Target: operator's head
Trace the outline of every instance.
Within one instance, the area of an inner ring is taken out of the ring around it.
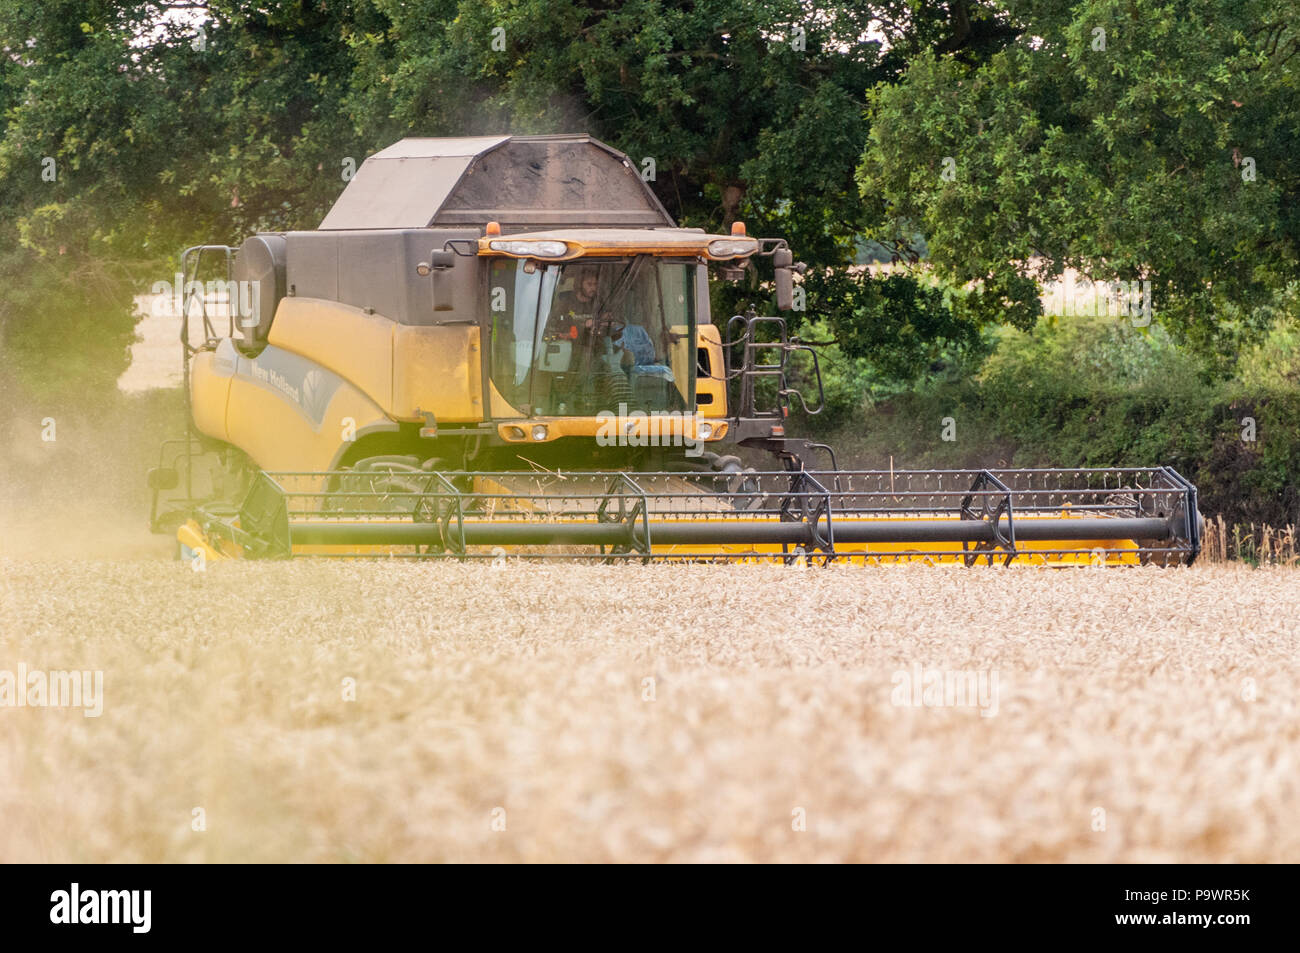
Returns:
[[[597,293],[599,285],[599,276],[594,267],[584,267],[578,271],[575,281],[575,287],[578,297],[584,302],[593,300]]]

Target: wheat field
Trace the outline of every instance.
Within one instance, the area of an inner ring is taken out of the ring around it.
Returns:
[[[1300,571],[1223,565],[1173,570],[877,567],[472,565],[381,562],[212,563],[201,573],[145,548],[105,562],[72,551],[42,556],[11,548],[0,560],[0,668],[103,671],[102,715],[66,708],[0,708],[0,861],[1283,861],[1300,853],[1294,806],[1300,802],[1300,652]],[[989,693],[976,704],[929,704],[905,679],[930,672],[978,673]]]

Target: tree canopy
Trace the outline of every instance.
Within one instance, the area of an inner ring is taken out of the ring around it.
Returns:
[[[1069,266],[1098,279],[1150,280],[1155,309],[1186,338],[1209,348],[1226,347],[1266,322],[1297,276],[1297,243],[1300,238],[1300,162],[1294,152],[1300,125],[1300,36],[1295,29],[1295,2],[1216,0],[1020,0],[1005,5],[1016,38],[981,64],[920,50],[897,83],[881,84],[871,91],[871,129],[859,172],[859,182],[886,234],[924,233],[935,270],[948,279],[1002,289],[1008,316],[1022,325],[1033,321],[1038,290],[1025,276],[1053,277]]]

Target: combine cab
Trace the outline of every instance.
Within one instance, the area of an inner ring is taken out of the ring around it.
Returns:
[[[796,264],[784,240],[751,238],[739,223],[726,236],[677,227],[624,156],[585,136],[406,139],[368,159],[316,231],[255,235],[238,248],[202,245],[184,252],[185,314],[181,336],[191,420],[186,438],[167,445],[151,477],[154,529],[177,532],[181,551],[214,558],[360,554],[494,560],[510,555],[609,560],[821,560],[1063,564],[1190,563],[1200,548],[1195,489],[1171,469],[841,472],[829,447],[785,435],[790,406],[815,414],[822,404],[816,352],[788,335],[783,319],[749,312],[717,325],[710,316],[709,269],[735,279],[756,256],[772,258],[779,309],[789,309]],[[773,462],[756,470],[731,449]],[[795,360],[811,393],[792,386]]]

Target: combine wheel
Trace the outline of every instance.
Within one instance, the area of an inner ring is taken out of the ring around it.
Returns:
[[[414,494],[419,493],[427,481],[419,469],[419,460],[413,456],[383,456],[363,459],[352,468],[353,474],[342,479],[343,488],[347,491],[372,495],[364,498],[351,497],[343,499],[344,511],[377,511],[381,513],[414,513],[418,502]]]
[[[721,455],[709,450],[690,460],[690,466],[701,474],[699,484],[726,501],[733,509],[748,510],[758,508],[764,500],[762,488],[755,475],[754,469],[745,467],[742,460],[734,455]]]
[[[753,468],[745,467],[742,460],[735,455],[715,456],[711,469],[719,476],[714,480],[721,494],[725,496],[735,509],[749,510],[760,506],[763,500],[763,494]]]
[[[448,509],[444,498],[425,495],[437,491],[440,485],[432,474],[445,468],[445,462],[439,458],[431,458],[422,462],[416,456],[387,455],[361,459],[353,466],[351,472],[341,477],[334,489],[348,493],[359,493],[365,496],[325,496],[324,508],[337,513],[347,513],[382,518],[388,516],[409,516],[413,522],[435,523],[441,521]],[[425,552],[440,551],[440,547],[430,546],[421,550]]]
[[[409,514],[420,520],[419,510],[430,506],[429,501],[420,499],[418,495],[427,491],[431,484],[430,472],[440,468],[442,461],[432,458],[424,464],[415,456],[387,455],[361,459],[353,466],[350,473],[340,478],[334,489],[348,493],[365,493],[367,497],[343,497],[326,495],[324,508],[339,512],[374,512],[378,514]]]

